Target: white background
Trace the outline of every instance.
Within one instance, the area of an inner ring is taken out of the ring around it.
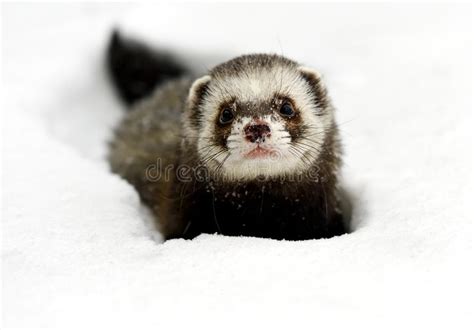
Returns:
[[[472,169],[472,13],[470,5],[377,5],[373,4],[277,5],[153,5],[11,5],[2,6],[3,108],[3,228],[2,259],[4,327],[156,327],[238,328],[256,326],[298,328],[344,327],[362,328],[429,327],[472,328]],[[354,196],[353,234],[326,240],[286,242],[252,238],[203,235],[191,241],[173,240],[165,243],[147,227],[149,215],[130,185],[110,173],[105,161],[106,143],[124,111],[108,84],[103,67],[103,52],[113,26],[159,47],[174,50],[200,72],[236,55],[252,52],[277,52],[322,71],[336,106],[345,146],[344,182]]]

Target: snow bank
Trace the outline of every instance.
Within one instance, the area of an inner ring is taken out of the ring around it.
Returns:
[[[2,110],[4,135],[3,156],[3,231],[2,258],[4,327],[144,327],[192,325],[232,328],[254,325],[287,327],[360,325],[379,327],[443,325],[458,328],[472,326],[472,219],[469,195],[472,191],[472,38],[470,34],[472,15],[469,7],[440,5],[399,6],[357,5],[187,5],[138,8],[132,5],[10,5],[3,6],[3,72],[4,90]],[[352,234],[325,240],[285,242],[254,238],[202,235],[192,241],[174,240],[164,243],[148,229],[149,214],[130,185],[110,173],[103,158],[111,129],[124,113],[104,78],[101,55],[111,26],[118,22],[127,31],[156,44],[177,49],[201,70],[236,54],[259,51],[278,52],[320,69],[326,77],[338,112],[346,150],[344,178],[356,201]]]

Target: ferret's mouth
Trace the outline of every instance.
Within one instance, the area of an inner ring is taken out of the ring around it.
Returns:
[[[275,149],[264,148],[258,145],[258,146],[243,155],[244,158],[249,159],[261,159],[272,158],[277,157],[278,153]]]

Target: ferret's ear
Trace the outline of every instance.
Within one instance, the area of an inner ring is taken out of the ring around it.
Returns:
[[[201,112],[201,105],[203,101],[205,96],[208,92],[209,88],[209,83],[211,80],[211,76],[206,75],[194,81],[190,88],[187,102],[188,104],[186,112],[186,116],[188,117],[188,121],[189,129],[196,131],[199,129],[202,115]]]
[[[301,74],[301,77],[307,82],[315,96],[316,101],[320,107],[325,108],[328,104],[328,97],[326,88],[323,82],[322,83],[322,78],[321,74],[317,71],[311,68],[300,66],[298,69]]]
[[[300,72],[304,80],[305,80],[311,85],[316,85],[320,83],[321,81],[321,74],[317,71],[311,68],[303,66],[300,66],[298,69]]]
[[[198,105],[203,98],[203,96],[207,93],[211,76],[207,75],[205,75],[195,80],[190,88],[188,98],[188,102],[193,105]]]

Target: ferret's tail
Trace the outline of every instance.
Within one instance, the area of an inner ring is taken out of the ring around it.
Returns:
[[[117,30],[114,30],[109,43],[107,51],[107,65],[110,77],[114,84],[118,93],[125,103],[130,104],[148,95],[160,84],[170,79],[184,75],[188,70],[169,54],[162,52],[158,52],[140,42],[130,39],[122,37]]]

